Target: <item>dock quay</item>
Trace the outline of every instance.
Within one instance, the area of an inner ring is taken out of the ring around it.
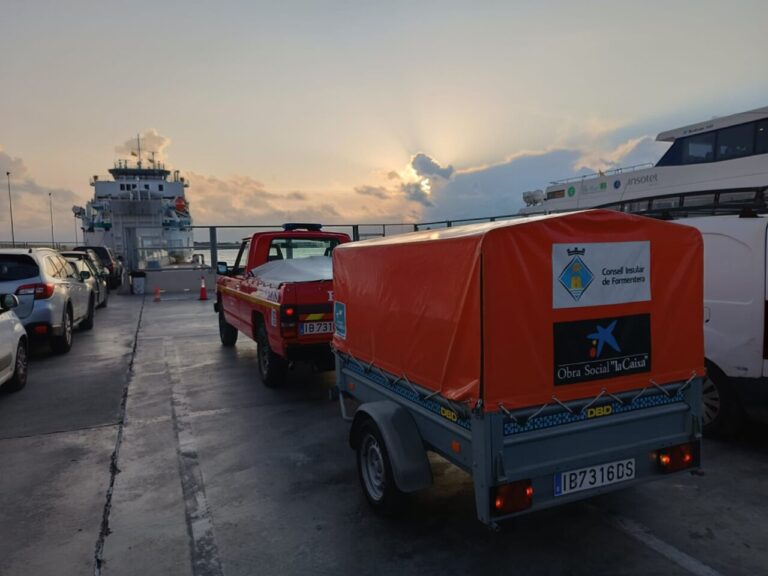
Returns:
[[[435,481],[433,489],[413,495],[402,519],[385,521],[370,510],[359,488],[354,455],[348,444],[348,424],[340,418],[338,404],[328,396],[335,376],[297,367],[284,388],[269,389],[258,380],[255,343],[243,337],[234,348],[221,347],[213,305],[181,290],[169,290],[158,303],[150,295],[115,295],[96,316],[94,331],[76,333],[71,353],[56,357],[42,344],[33,348],[27,387],[18,394],[0,394],[0,576],[101,574],[108,575],[301,575],[547,574],[706,575],[765,574],[768,563],[768,481],[768,437],[764,425],[756,425],[731,440],[705,440],[705,472],[636,487],[519,518],[492,532],[476,522],[471,479],[437,456],[431,460]]]

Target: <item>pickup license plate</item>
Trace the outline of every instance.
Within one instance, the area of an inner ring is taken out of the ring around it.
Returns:
[[[629,480],[635,478],[635,459],[627,459],[579,469],[556,473],[554,477],[554,496],[561,496],[580,491],[592,489]]]
[[[318,322],[306,322],[300,324],[300,335],[309,335],[320,334],[333,333],[334,329],[334,322],[330,321],[322,321]]]

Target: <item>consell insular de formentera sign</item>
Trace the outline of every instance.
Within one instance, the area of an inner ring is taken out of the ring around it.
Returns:
[[[651,299],[650,243],[646,241],[632,242],[590,243],[576,245],[566,244],[552,244],[552,270],[553,308],[571,308],[647,301]]]

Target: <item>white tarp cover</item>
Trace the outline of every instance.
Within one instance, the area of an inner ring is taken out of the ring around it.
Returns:
[[[265,282],[277,284],[289,282],[306,282],[328,280],[333,280],[332,258],[325,256],[313,256],[304,258],[272,261],[251,269],[250,274]]]

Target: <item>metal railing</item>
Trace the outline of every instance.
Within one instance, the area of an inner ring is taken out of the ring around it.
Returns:
[[[242,239],[260,231],[282,230],[282,224],[266,224],[262,225],[222,225],[206,226],[196,225],[190,227],[194,241],[192,246],[180,246],[156,241],[162,237],[160,226],[140,226],[145,236],[133,239],[132,248],[127,249],[131,254],[124,254],[126,263],[132,264],[133,270],[156,269],[169,265],[198,267],[208,265],[214,266],[220,260],[220,253],[230,258],[230,265],[234,260],[235,251],[239,250]],[[354,241],[420,231],[442,229],[462,225],[497,221],[525,217],[518,214],[506,214],[491,216],[439,220],[411,223],[332,223],[323,225],[323,230],[347,233]],[[50,242],[16,241],[16,247],[34,247],[53,246]],[[69,242],[55,243],[53,247],[61,250],[86,243],[81,241],[76,244]],[[11,247],[11,242],[0,242],[0,247]],[[183,254],[184,263],[173,254]]]
[[[571,177],[554,181],[550,181],[550,185],[563,185],[569,183],[578,182],[586,179],[590,179],[596,177],[611,176],[621,174],[626,172],[630,172],[655,166],[653,163],[642,163],[640,164],[612,168],[604,171],[600,171],[578,176]]]

